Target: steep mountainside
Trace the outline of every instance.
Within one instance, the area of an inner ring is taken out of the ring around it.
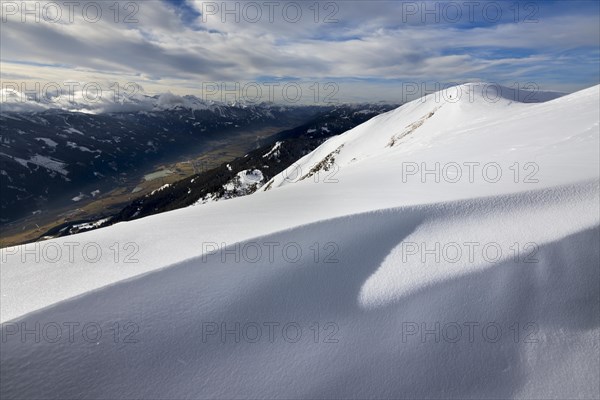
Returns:
[[[283,129],[303,123],[331,107],[283,107],[266,104],[251,106],[214,105],[203,108],[189,108],[178,104],[167,108],[147,111],[89,114],[51,109],[41,112],[1,112],[0,117],[0,183],[3,189],[0,198],[0,222],[12,221],[24,215],[58,202],[62,204],[79,195],[91,197],[92,193],[105,192],[115,188],[123,180],[147,170],[153,163],[172,159],[185,154],[201,153],[220,141],[227,140],[234,141],[241,132],[264,127],[279,127]]]
[[[323,113],[307,123],[293,129],[284,131],[270,138],[270,143],[228,163],[225,163],[218,168],[196,175],[160,189],[135,201],[123,209],[120,213],[109,220],[106,224],[138,218],[195,204],[201,204],[248,195],[262,187],[266,182],[287,168],[300,158],[313,150],[329,137],[342,133],[392,108],[388,105],[364,105],[350,106],[342,105]]]

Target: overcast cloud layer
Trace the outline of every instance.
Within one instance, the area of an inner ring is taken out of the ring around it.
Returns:
[[[247,2],[157,1],[121,2],[116,16],[113,1],[78,1],[72,10],[62,1],[28,1],[26,16],[20,2],[2,1],[1,48],[1,76],[4,88],[7,83],[93,82],[109,88],[114,83],[136,82],[148,94],[167,92],[202,95],[207,84],[236,82],[281,83],[300,82],[305,92],[312,82],[318,82],[319,97],[306,93],[301,102],[321,101],[335,91],[334,98],[341,101],[405,101],[406,84],[412,82],[442,83],[484,80],[508,85],[535,83],[542,89],[573,91],[599,83],[599,43],[598,2],[550,1],[524,2],[515,8],[515,2],[443,2],[353,1],[317,2],[318,15],[312,2]],[[264,91],[261,100],[280,100],[282,89],[276,89],[272,99]],[[335,90],[326,84],[335,81]],[[99,6],[103,16],[96,18]]]

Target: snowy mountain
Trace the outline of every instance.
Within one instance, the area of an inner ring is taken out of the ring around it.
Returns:
[[[89,93],[83,90],[58,90],[54,92],[50,91],[31,96],[14,89],[10,84],[0,90],[0,103],[2,107],[2,112],[38,112],[45,111],[80,112],[90,114],[140,112],[157,112],[169,110],[184,110],[192,111],[207,110],[213,112],[227,113],[230,107],[239,108],[251,108],[255,107],[270,108],[276,111],[282,107],[268,102],[254,103],[239,101],[229,104],[224,102],[205,99],[190,95],[181,96],[168,92],[152,95],[147,95],[140,92],[140,88],[131,83],[129,87],[119,90],[111,90],[99,88],[97,92],[93,89]]]
[[[600,86],[536,104],[527,103],[498,86],[475,83],[455,87],[451,98],[437,92],[377,117],[327,141],[249,196],[168,212],[69,237],[1,250],[0,290],[2,398],[473,398],[596,398],[600,392],[600,302],[599,271]]]

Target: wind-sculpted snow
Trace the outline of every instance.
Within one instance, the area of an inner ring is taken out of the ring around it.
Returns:
[[[276,251],[272,260],[262,256],[255,263],[244,257],[223,263],[221,252],[192,259],[172,267],[96,291],[3,325],[2,397],[51,398],[229,398],[389,398],[404,397],[435,398],[584,397],[592,398],[598,391],[598,301],[598,216],[589,203],[597,203],[597,187],[592,184],[581,187],[429,206],[392,209],[323,221],[247,241],[264,247],[266,243],[295,243],[303,249],[335,240],[337,250],[317,259],[310,252],[294,263]],[[446,264],[422,264],[414,258],[405,263],[394,255],[400,244],[419,239],[420,232],[449,234],[454,229],[457,234],[451,240],[492,239],[504,245],[540,237],[537,263],[529,264],[508,257],[489,264],[477,259],[471,266]],[[11,333],[17,326],[56,325],[97,323],[84,334],[81,326],[74,328],[72,342],[65,336],[53,344],[44,337],[38,344],[31,333],[24,341],[19,333]],[[554,206],[569,210],[551,232],[529,232],[528,227],[542,226]],[[503,227],[501,216],[507,213],[526,217]],[[119,336],[114,335],[115,326],[127,327]],[[400,277],[387,283],[382,273]],[[501,227],[503,238],[492,235]]]
[[[2,335],[1,398],[461,398],[597,398],[600,391],[600,285],[599,86],[538,105],[500,99],[496,102],[412,102],[327,141],[286,172],[270,180],[271,189],[241,198],[182,209],[52,241],[1,250],[3,264],[0,273]],[[101,250],[99,258],[81,250],[88,245]],[[63,249],[62,257],[51,259],[55,249]],[[76,246],[71,260],[67,255],[69,246]]]

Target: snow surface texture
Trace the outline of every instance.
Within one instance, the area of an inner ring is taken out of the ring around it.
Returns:
[[[35,245],[3,249],[0,269],[2,337],[1,398],[598,398],[600,394],[600,295],[599,134],[600,86],[540,104],[527,104],[500,97],[494,103],[478,92],[486,85],[471,84],[458,87],[470,95],[455,101],[436,100],[435,95],[407,104],[330,140],[250,196],[183,209]],[[470,180],[463,165],[461,180],[453,163],[481,162]],[[436,162],[441,164],[437,183],[434,175],[414,174],[414,166],[434,171]],[[92,243],[102,250],[98,261],[93,250],[84,253],[81,248]],[[78,243],[70,260],[67,243]],[[483,164],[499,164],[482,175]],[[62,256],[52,263],[56,248],[62,249]],[[62,327],[62,337],[56,340],[56,326]],[[498,167],[503,176],[495,181]]]

